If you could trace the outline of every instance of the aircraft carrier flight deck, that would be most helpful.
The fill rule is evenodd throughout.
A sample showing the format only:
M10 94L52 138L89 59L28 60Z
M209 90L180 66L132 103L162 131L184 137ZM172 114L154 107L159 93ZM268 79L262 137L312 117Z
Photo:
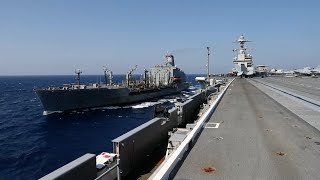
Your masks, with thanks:
M261 79L260 78L246 79L236 78L230 86L200 135L197 141L192 148L175 175L173 179L320 179L320 173L319 169L320 165L320 121L319 92L320 84L318 79L306 78L299 78L270 77ZM312 99L314 104L309 105L308 101L298 102ZM284 92L289 92L289 94L284 94Z

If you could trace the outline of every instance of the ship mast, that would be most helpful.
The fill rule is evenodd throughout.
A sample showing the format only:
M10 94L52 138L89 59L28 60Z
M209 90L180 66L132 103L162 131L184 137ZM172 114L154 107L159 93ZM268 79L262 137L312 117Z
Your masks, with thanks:
M244 49L245 47L244 46L246 42L251 42L243 37L245 36L243 35L242 34L238 40L239 43L241 48Z
M244 53L246 50L251 50L253 49L249 49L244 46L246 42L252 42L250 41L246 39L245 39L244 35L241 35L238 40L234 41L234 43L239 43L240 45L240 49L236 49L232 50L235 52L239 52L237 51L243 50Z
M75 72L77 75L76 79L77 83L77 85L81 86L80 85L80 74L82 73L81 69L76 69Z

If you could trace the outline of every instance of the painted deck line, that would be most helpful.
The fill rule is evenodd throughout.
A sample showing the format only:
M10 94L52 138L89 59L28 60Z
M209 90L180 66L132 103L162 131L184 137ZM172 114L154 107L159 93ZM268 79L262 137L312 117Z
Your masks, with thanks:
M320 102L298 94L291 92L287 90L285 90L279 87L272 85L268 83L262 82L258 80L252 80L259 83L265 86L274 91L282 94L291 99L301 103L310 108L316 111L320 112Z

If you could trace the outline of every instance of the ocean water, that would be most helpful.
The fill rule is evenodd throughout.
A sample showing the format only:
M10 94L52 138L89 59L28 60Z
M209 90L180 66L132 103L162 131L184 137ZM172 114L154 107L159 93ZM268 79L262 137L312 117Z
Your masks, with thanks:
M49 173L86 153L92 153L97 154L103 151L112 151L112 145L111 140L146 122L152 118L155 104L162 104L166 106L174 106L171 100L178 96L185 97L191 95L194 91L190 90L182 93L182 95L167 96L162 99L141 103L123 107L116 107L100 108L96 110L75 112L66 114L53 114L46 116L42 115L43 110L41 104L33 90L37 87L58 86L67 83L74 83L74 76L0 76L0 179L37 179ZM92 83L101 81L101 76L93 76L82 76L82 82ZM187 75L188 81L197 86L194 79L197 75ZM124 76L117 75L114 77L116 82L121 82Z

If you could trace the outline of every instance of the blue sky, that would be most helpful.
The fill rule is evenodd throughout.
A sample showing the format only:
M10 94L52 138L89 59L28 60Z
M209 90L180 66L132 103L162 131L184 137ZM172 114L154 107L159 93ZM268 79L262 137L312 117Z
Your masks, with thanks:
M109 1L105 0L95 1L67 0L30 1L0 0L0 75L40 75L73 74L75 68L81 68L84 74L102 74L102 65L108 66L116 74L123 74L137 63L139 69L138 74L145 68L165 62L163 56L166 51L170 51L174 53L177 65L187 73L205 73L206 53L205 46L210 46L213 50L211 58L211 72L221 73L230 71L233 66L232 61L235 55L232 51L238 44L231 43L242 34L252 41L247 46L255 49L250 53L254 56L254 64L265 64L278 68L301 68L305 66L317 66L320 62L319 54L320 50L320 1L313 0L305 1L285 0L280 2L273 0L265 1L247 0L237 1L219 0L187 1L177 0L165 1Z

